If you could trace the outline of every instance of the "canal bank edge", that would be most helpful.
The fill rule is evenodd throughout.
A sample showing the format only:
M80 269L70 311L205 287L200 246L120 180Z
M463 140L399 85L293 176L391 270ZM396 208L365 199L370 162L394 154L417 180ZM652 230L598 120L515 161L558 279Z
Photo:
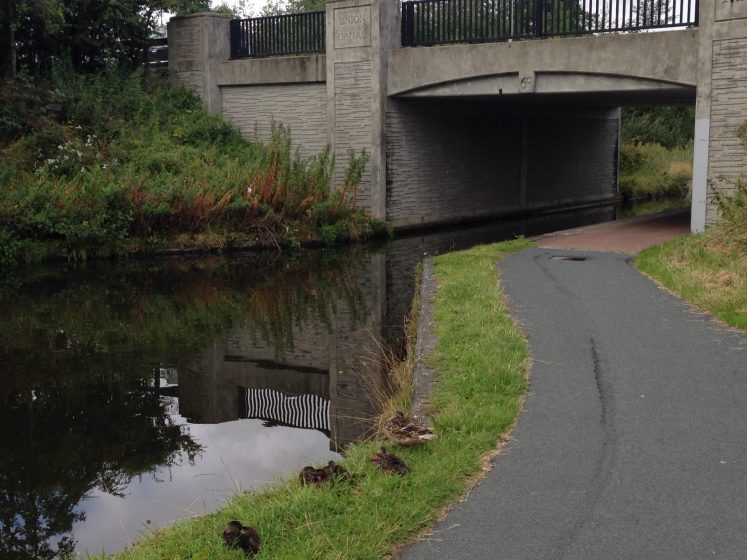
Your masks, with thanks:
M437 383L438 369L430 366L435 360L435 354L439 339L435 331L437 323L434 314L438 293L438 280L434 270L434 260L440 257L427 256L422 263L422 269L418 277L419 287L413 305L412 315L419 319L416 327L417 337L409 350L414 353L412 414L427 423L431 421L429 413L430 402L429 397ZM525 395L520 397L520 408L513 421L498 437L494 447L484 452L480 459L479 469L466 478L467 485L461 495L441 508L433 523L397 546L392 558L399 560L408 547L432 535L435 524L442 521L452 509L467 499L472 491L487 475L494 468L494 461L510 440L524 405ZM500 281L496 267L496 282L500 292L502 304L508 310L506 295L500 287ZM531 356L526 360L524 377L528 387L531 365ZM521 335L527 348L528 344L522 330ZM521 330L511 314L511 320ZM506 255L501 255L496 263ZM534 246L528 243L525 248Z
M427 257L422 264L422 270L419 276L419 298L415 299L412 315L417 314L416 338L414 348L414 364L412 380L413 389L412 408L412 415L426 423L431 423L428 411L428 401L437 372L434 368L430 367L428 361L436 350L437 338L433 330L435 326L434 323L433 310L437 293L437 284L433 269L433 257Z

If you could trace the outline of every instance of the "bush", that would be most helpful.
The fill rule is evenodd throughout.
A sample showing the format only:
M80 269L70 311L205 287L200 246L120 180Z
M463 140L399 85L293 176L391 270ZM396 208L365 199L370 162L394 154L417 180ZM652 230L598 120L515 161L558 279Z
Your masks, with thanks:
M625 197L649 196L659 196L683 193L692 177L692 143L680 148L668 149L662 145L653 143L645 144L639 144L628 141L622 141L620 151L619 183L622 193Z
M695 115L693 107L655 107L651 108L627 107L622 109L622 137L631 142L647 144L652 143L659 144L669 149L686 147L693 140Z
M367 161L367 154L351 153L345 183L339 192L331 192L331 180L335 162L329 148L313 158L302 158L292 150L289 131L276 126L267 145L249 143L219 117L204 112L195 94L156 80L144 80L142 75L111 70L95 75L78 76L69 71L54 72L52 84L35 98L47 100L38 112L45 122L35 121L20 100L21 111L3 108L3 114L20 114L14 125L8 125L4 145L0 145L0 177L7 186L0 203L0 226L10 240L46 242L69 254L116 253L143 246L144 241L185 234L242 235L274 244L316 240L332 243L346 238L366 236L379 229L355 204L355 193ZM7 99L26 99L20 92L5 91Z
M728 194L716 193L715 198L718 205L720 220L710 233L716 245L720 245L727 249L737 251L743 258L747 258L747 184L740 176L734 182L734 190Z

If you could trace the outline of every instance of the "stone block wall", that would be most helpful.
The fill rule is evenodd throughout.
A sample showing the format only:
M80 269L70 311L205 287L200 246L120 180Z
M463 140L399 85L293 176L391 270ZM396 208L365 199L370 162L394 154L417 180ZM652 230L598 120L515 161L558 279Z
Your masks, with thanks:
M747 120L747 37L742 38L715 40L713 44L711 90L710 136L709 151L709 175L710 181L707 200L706 223L713 223L718 217L717 205L714 199L715 193L729 194L734 191L737 177L747 178L747 148L737 136L737 131Z
M204 61L202 45L202 31L201 27L202 19L193 17L189 17L170 20L168 28L169 70L171 78L179 82L199 94L202 94Z
M294 148L298 148L301 155L306 157L318 154L325 148L327 139L327 126L326 83L300 83L298 84L274 84L221 87L221 100L223 116L240 130L241 134L249 141L268 141L273 123L281 124L290 129Z
M619 128L619 111L615 109L587 111L558 111L562 116L542 116L528 119L527 204L529 208L608 198L617 194L617 175Z
M479 118L424 110L393 103L394 110L387 113L386 125L387 149L387 219L397 227L410 227L495 215L505 209L519 207L520 197L521 124L516 118Z
M386 117L387 218L395 227L406 228L499 216L522 210L614 198L617 193L617 150L619 131L619 110L557 108L543 109L541 113L521 105L500 107L463 100L430 102L391 100Z
M373 124L374 118L372 103L372 64L370 60L338 62L334 66L335 159L337 163L333 179L334 184L339 188L344 182L349 150L353 149L357 151L366 150L370 157L372 150ZM376 203L372 186L372 171L370 163L366 168L358 191L357 202L363 208L372 209Z

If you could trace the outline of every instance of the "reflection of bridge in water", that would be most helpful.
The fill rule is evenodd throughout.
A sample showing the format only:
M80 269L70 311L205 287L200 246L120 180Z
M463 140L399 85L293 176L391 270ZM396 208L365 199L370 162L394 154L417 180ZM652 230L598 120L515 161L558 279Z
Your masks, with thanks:
M356 288L354 299L341 293L333 303L331 316L294 321L291 332L292 345L280 348L251 327L236 328L204 351L200 359L179 370L179 408L182 415L195 423L217 423L244 418L260 418L279 424L325 431L331 438L331 447L336 450L366 434L371 421L377 414L377 404L386 385L380 345L385 309L385 255L373 255L350 276ZM314 298L310 296L308 306L314 306Z
M265 420L267 427L277 425L318 430L330 436L330 400L318 396L305 394L299 395L288 395L272 389L251 389L239 388L240 405L244 405L240 412L240 417Z

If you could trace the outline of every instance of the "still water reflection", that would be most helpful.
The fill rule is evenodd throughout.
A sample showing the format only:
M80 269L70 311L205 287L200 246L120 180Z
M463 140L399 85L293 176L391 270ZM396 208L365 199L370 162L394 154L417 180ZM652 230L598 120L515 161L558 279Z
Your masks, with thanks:
M0 472L0 559L53 558L75 552L117 551L139 536L176 519L214 510L236 493L294 473L305 464L334 459L345 445L365 436L387 386L381 362L381 341L397 350L404 318L412 300L413 266L426 255L482 243L614 219L614 207L511 222L495 222L400 238L384 251L310 252L291 259L268 255L221 258L163 260L144 263L103 263L75 270L49 267L32 270L0 287Z
M116 551L143 531L182 517L215 509L231 495L293 472L301 465L336 457L338 448L365 434L384 380L377 356L383 304L379 256L352 250L341 256L319 252L290 260L267 255L232 259L171 260L120 265L107 263L76 270L43 268L5 286L0 293L0 360L3 364L0 390L0 558L50 558L75 551Z

